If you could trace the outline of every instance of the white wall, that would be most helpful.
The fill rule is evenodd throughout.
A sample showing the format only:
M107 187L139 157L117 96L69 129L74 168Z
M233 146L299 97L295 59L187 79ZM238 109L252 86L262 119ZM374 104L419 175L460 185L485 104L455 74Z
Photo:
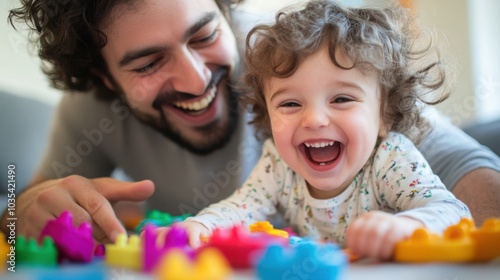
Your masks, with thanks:
M479 121L489 121L495 118L500 118L500 32L498 27L500 24L500 2L496 0L468 0L470 24L471 54L474 91L478 107L477 116Z
M46 103L53 104L57 103L61 95L60 92L50 87L48 79L42 74L40 67L40 61L37 56L35 50L30 52L26 32L14 30L11 25L7 24L8 10L16 6L19 1L13 0L4 0L0 2L0 39L2 43L0 45L0 90L20 95L31 97ZM0 104L4 107L8 104Z
M468 7L467 0L417 0L414 2L417 13L417 16L423 27L436 32L438 42L438 46L444 59L453 63L451 70L454 72L456 80L455 87L450 97L443 103L438 105L438 109L448 116L455 125L463 125L468 123L475 119L477 109L475 105L474 98L473 83L472 79L473 75L471 63L470 34Z

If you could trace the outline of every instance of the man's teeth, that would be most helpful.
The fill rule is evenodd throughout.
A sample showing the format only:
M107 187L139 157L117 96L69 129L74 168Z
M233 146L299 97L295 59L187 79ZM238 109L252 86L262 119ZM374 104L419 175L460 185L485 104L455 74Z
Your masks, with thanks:
M329 142L324 142L308 143L304 143L306 147L311 148L322 148L328 146L333 146L335 142L336 141L327 141Z
M210 91L207 96L200 100L195 102L176 102L174 105L185 110L189 110L196 111L202 110L208 107L214 99L216 90L216 87L212 87Z

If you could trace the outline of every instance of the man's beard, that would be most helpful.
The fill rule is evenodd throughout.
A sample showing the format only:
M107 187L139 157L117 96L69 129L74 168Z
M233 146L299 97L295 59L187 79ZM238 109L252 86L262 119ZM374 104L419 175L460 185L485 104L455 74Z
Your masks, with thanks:
M238 101L237 94L230 89L228 85L228 96L225 100L228 112L228 118L226 123L221 123L220 121L216 121L196 129L198 132L207 135L203 142L199 141L196 143L182 136L180 132L174 129L168 122L163 110L159 110L161 118L160 119L161 123L160 126L154 124L154 122L146 122L181 147L199 155L206 155L211 153L214 151L223 147L229 142L237 127L239 117L238 110Z
M225 104L227 108L221 120L217 120L201 127L195 128L199 133L207 136L202 140L194 142L181 134L182 133L169 122L161 107L161 103L171 103L175 100L179 101L183 99L192 98L187 93L168 93L159 96L152 105L154 109L158 111L160 115L159 119L149 115L143 114L133 109L125 97L125 101L131 111L139 120L153 128L172 141L181 147L193 153L200 155L206 155L225 146L230 140L237 128L239 116L238 109L238 94L233 90L228 82L225 83L226 91L228 96L223 96ZM212 80L207 87L207 89L213 86L217 87L221 80L227 79L227 69L221 68L214 72ZM114 79L111 79L116 89L120 89L122 96L126 96ZM223 92L217 92L217 94L223 94Z

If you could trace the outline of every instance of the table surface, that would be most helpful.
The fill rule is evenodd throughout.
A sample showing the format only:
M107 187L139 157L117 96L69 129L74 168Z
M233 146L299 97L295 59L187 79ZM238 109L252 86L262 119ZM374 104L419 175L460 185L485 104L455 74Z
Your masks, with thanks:
M368 279L371 280L411 279L419 280L423 279L428 280L467 280L500 279L500 259L487 263L470 263L462 264L440 263L411 264L389 263L378 263L367 260L349 264L344 275L339 279L344 280ZM105 279L114 280L122 280L157 279L153 276L122 268L111 268L105 267ZM29 270L17 267L15 273L9 272L0 273L0 279L10 280L27 279L37 279L40 274L36 271L29 269ZM68 272L72 274L81 276L93 268L88 265L67 265L56 270ZM228 278L232 280L246 280L257 279L254 270L237 270ZM305 275L297 275L297 277L288 277L288 279L310 279ZM64 277L59 279L88 279L83 276L83 278Z

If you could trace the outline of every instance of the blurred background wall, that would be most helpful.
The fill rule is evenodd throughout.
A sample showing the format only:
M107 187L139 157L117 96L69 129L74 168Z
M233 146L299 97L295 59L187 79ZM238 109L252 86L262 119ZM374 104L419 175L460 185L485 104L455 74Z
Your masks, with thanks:
M497 28L500 24L500 0L399 0L404 4L412 8L422 25L437 34L441 50L445 58L454 61L457 82L452 96L437 108L446 115L456 124L461 126L476 122L484 122L500 118L500 33ZM7 22L8 10L16 6L19 0L5 0L0 2L0 90L15 94L29 97L51 105L56 104L60 97L60 93L50 87L47 80L40 70L40 62L34 49L30 49L25 30L14 30ZM299 0L249 0L241 7L258 14L268 14L289 3L302 2ZM371 5L383 5L386 0L343 0L344 4L356 6L363 5L367 3ZM9 104L0 104L0 109Z

